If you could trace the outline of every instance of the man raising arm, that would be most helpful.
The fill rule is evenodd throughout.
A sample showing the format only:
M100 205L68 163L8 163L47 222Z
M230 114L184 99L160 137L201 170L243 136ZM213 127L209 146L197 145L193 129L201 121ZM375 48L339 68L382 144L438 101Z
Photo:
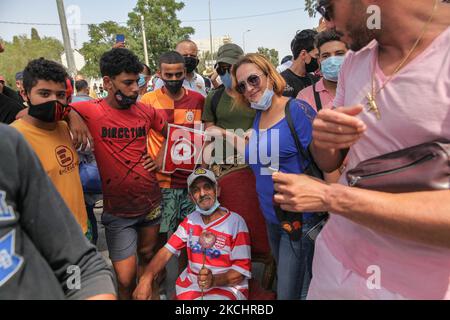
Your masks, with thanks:
M326 171L332 171L341 165L343 158L341 151L349 148L347 170L352 169L365 160L434 140L450 140L450 129L445 124L450 103L446 94L450 85L450 27L450 6L440 0L414 2L406 1L377 1L361 0L349 2L342 0L320 0L320 11L329 19L328 24L344 34L343 39L349 43L353 51L347 57L342 68L335 102L335 106L353 106L321 111L314 123L312 152L318 164ZM275 199L284 209L294 211L331 211L331 219L318 238L313 270L314 276L309 297L313 299L333 298L408 299L450 299L449 271L450 267L450 190L415 192L412 185L411 192L394 194L347 187L345 172L339 184L328 185L305 176L295 177L277 173L274 177L276 194ZM380 5L383 29L367 30L367 8L373 4ZM376 266L382 275L381 290L370 290L366 284L367 271ZM338 275L347 275L344 279Z

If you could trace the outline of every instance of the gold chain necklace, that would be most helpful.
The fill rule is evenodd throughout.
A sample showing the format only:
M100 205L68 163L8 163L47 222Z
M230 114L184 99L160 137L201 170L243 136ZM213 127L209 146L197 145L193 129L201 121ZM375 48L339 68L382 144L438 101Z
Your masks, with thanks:
M428 20L425 24L419 37L411 49L406 56L400 63L396 68L392 74L382 85L377 91L376 88L376 72L375 70L377 57L375 57L375 60L372 73L372 82L371 93L368 93L366 97L368 101L367 106L368 104L368 111L375 113L378 120L381 120L381 115L378 107L376 101L376 97L379 92L381 92L390 81L399 71L404 65L408 60L417 47L427 31L429 26L433 19L436 12L438 6L439 0L436 0L434 5L433 10Z

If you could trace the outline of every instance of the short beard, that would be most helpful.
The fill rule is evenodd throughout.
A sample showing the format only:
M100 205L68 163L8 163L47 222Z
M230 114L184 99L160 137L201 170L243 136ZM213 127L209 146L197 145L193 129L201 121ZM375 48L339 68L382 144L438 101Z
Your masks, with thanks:
M361 2L357 1L352 1L352 16L355 18L348 22L346 26L346 30L348 35L351 39L350 49L355 52L359 51L368 45L371 41L375 39L375 33L367 27L367 20L366 9ZM361 19L357 20L357 17L364 17Z
M352 40L350 47L351 50L356 52L359 51L368 45L371 41L375 39L375 37L373 33L369 31L365 25L363 28L359 28L358 30L355 30L355 28L349 27L352 29L346 29L349 30L349 36Z

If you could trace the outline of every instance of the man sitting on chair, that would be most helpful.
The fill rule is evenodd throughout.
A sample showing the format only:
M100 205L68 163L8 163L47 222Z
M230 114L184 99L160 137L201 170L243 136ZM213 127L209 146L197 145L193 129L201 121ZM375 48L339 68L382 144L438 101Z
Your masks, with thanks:
M146 268L133 295L133 299L146 300L152 296L152 283L154 279L165 266L173 255L179 255L181 249L187 247L188 257L188 266L179 277L176 282L176 292L178 300L194 300L202 298L209 300L246 300L248 296L248 281L251 277L251 260L250 239L247 225L241 216L225 208L221 207L217 199L220 192L215 176L210 170L199 168L188 177L188 188L190 197L196 205L196 210L186 217L164 247L157 254Z

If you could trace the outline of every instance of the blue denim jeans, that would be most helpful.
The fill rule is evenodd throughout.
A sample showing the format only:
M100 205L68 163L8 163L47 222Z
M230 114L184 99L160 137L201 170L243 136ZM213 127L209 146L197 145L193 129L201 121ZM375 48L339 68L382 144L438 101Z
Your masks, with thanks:
M277 300L305 300L308 292L309 286L312 276L312 263L314 252L314 242L306 235L309 230L318 224L322 219L318 216L314 215L313 217L304 220L303 233L301 240L297 241L291 241L288 234L283 230L279 224L266 223L268 232L269 243L271 247L272 253L277 265Z

